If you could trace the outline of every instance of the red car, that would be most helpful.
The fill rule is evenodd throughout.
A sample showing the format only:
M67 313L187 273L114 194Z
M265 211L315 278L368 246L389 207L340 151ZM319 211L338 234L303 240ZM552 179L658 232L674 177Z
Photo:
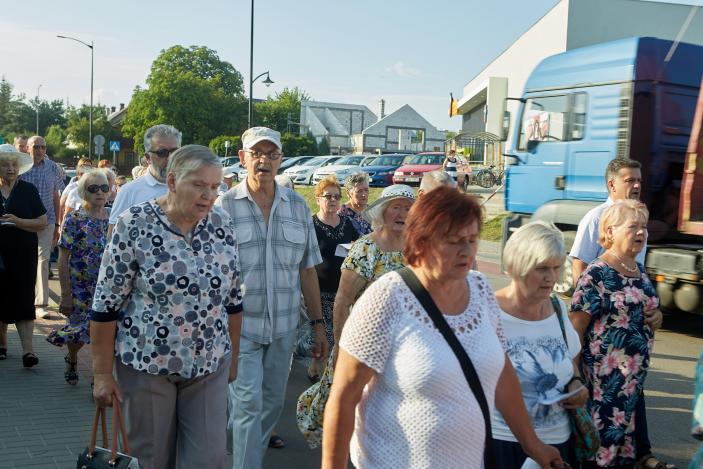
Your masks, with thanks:
M442 168L443 163L445 158L445 154L441 152L426 152L415 155L403 165L394 172L393 179L393 184L404 184L412 186L419 186L422 176L427 172ZM467 173L470 174L471 170L463 156L457 155L457 173L459 186L462 187Z

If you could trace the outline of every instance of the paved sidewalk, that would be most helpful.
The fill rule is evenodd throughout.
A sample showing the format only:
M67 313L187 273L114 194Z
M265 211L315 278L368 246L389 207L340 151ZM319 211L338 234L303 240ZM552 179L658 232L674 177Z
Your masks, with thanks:
M0 468L75 468L77 457L88 443L94 410L91 397L89 358L89 349L80 350L79 359L79 372L81 376L79 383L75 386L68 385L63 378L65 348L61 350L45 341L45 337L52 326L64 324L57 313L53 310L52 320L38 320L35 325L34 344L35 352L39 358L39 364L30 369L23 368L21 360L22 351L15 328L10 326L8 332L8 359L0 362Z

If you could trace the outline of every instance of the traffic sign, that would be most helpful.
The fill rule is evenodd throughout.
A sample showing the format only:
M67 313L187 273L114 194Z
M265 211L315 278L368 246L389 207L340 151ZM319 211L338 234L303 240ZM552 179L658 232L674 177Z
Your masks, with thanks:
M98 134L94 136L93 141L97 146L103 146L105 143L105 137L102 135Z
M104 153L104 145L96 145L94 149L94 154L98 156L102 156Z
M120 142L118 141L110 141L109 144L109 151L114 152L119 152L120 150Z

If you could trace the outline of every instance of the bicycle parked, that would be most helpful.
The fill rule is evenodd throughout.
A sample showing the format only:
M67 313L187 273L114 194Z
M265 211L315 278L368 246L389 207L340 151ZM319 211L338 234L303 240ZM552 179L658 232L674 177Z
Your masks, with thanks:
M488 167L482 169L475 173L473 179L473 183L480 186L484 188L489 188L495 185L502 185L504 182L504 170L500 169L496 170L495 165L491 165Z

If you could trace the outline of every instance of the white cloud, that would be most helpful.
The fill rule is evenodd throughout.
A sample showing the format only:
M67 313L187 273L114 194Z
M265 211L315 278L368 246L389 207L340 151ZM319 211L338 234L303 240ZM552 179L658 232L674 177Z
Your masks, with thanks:
M422 74L421 71L406 64L402 61L397 61L392 65L385 68L387 72L388 71L392 72L401 77L408 78L418 77Z

